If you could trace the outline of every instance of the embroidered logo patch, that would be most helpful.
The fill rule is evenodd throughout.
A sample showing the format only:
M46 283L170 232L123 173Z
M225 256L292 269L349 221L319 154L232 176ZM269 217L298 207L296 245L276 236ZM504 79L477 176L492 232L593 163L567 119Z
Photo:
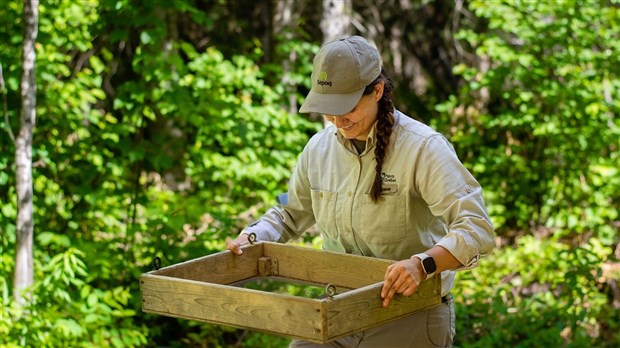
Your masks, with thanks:
M392 195L398 193L398 184L396 180L395 175L382 172L381 175L382 186L381 193L387 195Z

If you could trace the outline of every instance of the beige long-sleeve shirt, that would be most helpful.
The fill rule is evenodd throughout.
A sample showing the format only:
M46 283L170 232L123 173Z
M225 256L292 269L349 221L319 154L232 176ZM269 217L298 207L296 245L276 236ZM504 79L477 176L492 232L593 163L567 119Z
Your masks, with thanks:
M376 162L374 158L375 134L374 126L369 135L365 149L360 155L350 141L342 137L333 125L315 134L303 150L289 183L288 205L272 207L265 215L245 229L244 233L256 233L258 240L285 242L298 237L315 223L323 237L323 249L394 260L406 259L417 253L423 252L436 245L442 246L463 264L463 269L477 266L479 258L490 253L494 245L493 229L484 204L480 185L462 164L447 139L429 127L395 110L395 125L391 136L389 148L382 169L383 195L379 203L372 203L369 194L374 179ZM442 296L452 289L455 271L442 272Z

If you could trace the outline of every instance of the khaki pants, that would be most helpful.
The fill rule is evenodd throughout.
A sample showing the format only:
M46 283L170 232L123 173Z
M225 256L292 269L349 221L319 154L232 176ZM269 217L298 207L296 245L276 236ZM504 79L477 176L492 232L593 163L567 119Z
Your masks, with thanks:
M395 321L390 323L329 342L324 345L297 340L292 342L290 347L294 348L303 347L340 347L347 348L351 347L368 348L375 347L379 348L424 347L452 347L455 331L455 316L452 296L448 295L441 305Z

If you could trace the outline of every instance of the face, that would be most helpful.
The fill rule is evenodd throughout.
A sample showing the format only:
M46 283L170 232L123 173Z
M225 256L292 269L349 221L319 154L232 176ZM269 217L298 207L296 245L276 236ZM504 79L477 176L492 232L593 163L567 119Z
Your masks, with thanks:
M383 82L376 84L372 94L362 96L360 100L353 110L346 114L342 115L324 115L325 119L335 125L343 136L348 139L366 140L371 129L377 119L378 109L378 102L381 98L383 94Z

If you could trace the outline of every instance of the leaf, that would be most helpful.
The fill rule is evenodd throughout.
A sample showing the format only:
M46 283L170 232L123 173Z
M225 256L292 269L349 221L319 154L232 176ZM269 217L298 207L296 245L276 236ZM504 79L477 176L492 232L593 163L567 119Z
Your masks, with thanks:
M79 337L83 335L85 331L78 323L78 322L73 319L58 319L54 324L55 329L59 330L64 336L73 337Z
M140 41L142 44L147 45L151 43L152 41L151 35L148 32L144 31L140 33Z
M43 232L36 234L36 238L39 243L43 246L48 246L53 245L67 248L71 246L71 241L69 237L65 235L53 233L54 232Z

